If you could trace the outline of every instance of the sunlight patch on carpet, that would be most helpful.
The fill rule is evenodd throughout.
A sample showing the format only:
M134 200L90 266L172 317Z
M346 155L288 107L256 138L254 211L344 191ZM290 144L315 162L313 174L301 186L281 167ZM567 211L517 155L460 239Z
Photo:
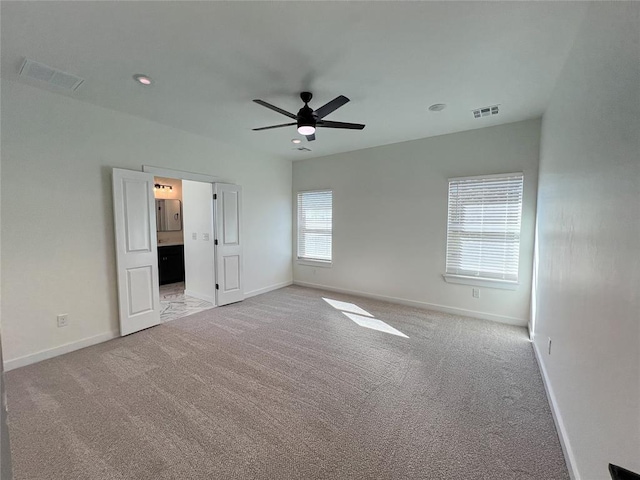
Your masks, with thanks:
M323 300L336 309L342 311L350 312L356 314L362 315L370 317L374 317L372 315L360 307L352 303L344 302L323 297Z
M406 338L410 338L408 336L391 326L380 320L373 318L366 317L359 315L347 312L341 312L357 324L363 327L387 333L399 336Z

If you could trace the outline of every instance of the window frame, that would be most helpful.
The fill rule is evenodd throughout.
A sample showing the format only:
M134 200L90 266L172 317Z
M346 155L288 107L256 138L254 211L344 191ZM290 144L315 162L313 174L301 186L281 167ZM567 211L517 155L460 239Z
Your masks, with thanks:
M333 226L333 188L317 188L319 189L300 190L295 193L296 211L296 237L295 241L296 255L296 260L297 264L303 265L331 268L333 261L333 235L334 231ZM325 260L299 256L300 236L301 231L300 218L300 206L299 197L301 194L312 193L324 193L329 191L331 194L331 210L332 214L331 225L331 260Z
M455 177L447 179L447 224L445 232L446 253L445 254L445 273L441 275L447 283L480 286L491 288L511 290L516 290L520 284L520 266L522 242L522 215L524 208L525 176L523 172L510 172L510 173L479 175L460 177ZM450 197L451 181L457 181L474 180L493 179L498 180L501 178L518 176L522 178L522 188L520 206L520 227L518 235L518 249L516 275L516 280L502 279L498 278L459 274L447 272L447 264L449 256L450 247L449 242L449 219L451 214L450 207Z

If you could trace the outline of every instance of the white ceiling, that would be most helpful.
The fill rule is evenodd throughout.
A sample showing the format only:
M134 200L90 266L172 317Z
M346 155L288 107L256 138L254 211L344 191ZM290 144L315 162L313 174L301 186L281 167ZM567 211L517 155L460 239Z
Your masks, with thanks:
M584 12L585 4L572 2L151 2L1 2L2 78L39 84L17 76L25 56L86 79L77 91L61 94L261 152L292 159L307 158L533 118L543 114ZM319 129L316 142L303 142L312 152L296 152L289 140L298 136L295 127L255 132L251 128L289 122L287 118L250 101L256 97L295 113L302 105L298 94L303 90L314 92L311 108L317 108L342 93L352 100L326 119L367 124L364 131ZM471 109L500 103L502 112L497 116L474 120ZM131 80L134 73L148 73L156 83L148 89ZM447 109L439 113L428 112L429 104L447 103Z

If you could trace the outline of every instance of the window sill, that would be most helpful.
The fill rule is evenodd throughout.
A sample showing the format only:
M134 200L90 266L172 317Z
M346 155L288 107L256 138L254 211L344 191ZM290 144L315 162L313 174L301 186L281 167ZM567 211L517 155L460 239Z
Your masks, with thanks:
M515 282L503 280L490 279L448 274L442 274L444 280L448 283L478 286L490 288L509 290L515 290L519 287L519 282Z
M297 262L299 265L303 265L316 267L331 268L333 262L329 261L314 260L308 259L299 258L298 257Z

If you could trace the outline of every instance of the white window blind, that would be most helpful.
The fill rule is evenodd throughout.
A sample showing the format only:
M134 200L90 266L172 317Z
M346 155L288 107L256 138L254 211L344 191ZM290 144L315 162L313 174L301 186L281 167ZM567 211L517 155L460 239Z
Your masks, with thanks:
M332 258L332 190L319 191L299 192L297 197L298 213L298 258L303 259L330 262Z
M517 282L518 275L523 185L523 173L449 179L446 270L447 274L513 282Z

